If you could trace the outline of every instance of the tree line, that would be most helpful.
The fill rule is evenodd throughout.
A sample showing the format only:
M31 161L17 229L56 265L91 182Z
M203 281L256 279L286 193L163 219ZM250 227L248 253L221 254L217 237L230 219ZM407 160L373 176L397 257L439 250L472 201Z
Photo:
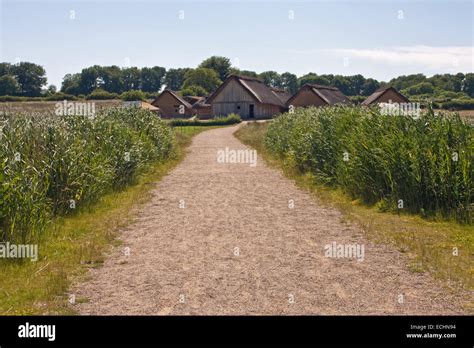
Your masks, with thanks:
M474 97L474 73L440 74L430 77L420 74L401 76L385 82L359 75L348 76L310 73L299 77L290 72L280 73L273 71L258 72L238 69L232 66L229 58L213 56L204 60L195 68L175 68L167 69L159 66L138 68L134 67L102 66L96 65L82 69L79 73L65 75L60 90L63 94L78 96L96 95L97 99L101 97L114 96L130 91L141 91L149 95L155 95L164 87L180 92L184 95L193 95L204 96L210 94L231 74L236 74L260 78L269 86L286 90L293 94L304 84L309 83L336 87L347 96L368 96L380 87L390 85L410 96L438 96L450 98L461 98ZM17 64L0 63L0 95L34 97L57 94L57 88L53 85L47 86L46 71L42 66L28 62L22 62Z

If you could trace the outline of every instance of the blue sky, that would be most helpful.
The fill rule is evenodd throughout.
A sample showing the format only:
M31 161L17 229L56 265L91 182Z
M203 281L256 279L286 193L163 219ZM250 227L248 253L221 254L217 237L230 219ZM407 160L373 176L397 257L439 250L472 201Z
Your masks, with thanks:
M473 50L474 21L473 2L469 0L401 1L350 0L342 1L251 1L247 0L225 1L206 0L202 1L122 1L106 0L66 1L0 0L0 60L9 62L30 61L44 66L47 72L48 82L60 86L64 74L79 72L82 68L96 64L103 65L134 66L194 67L205 58L214 55L228 56L238 68L258 71L273 70L280 72L291 71L299 76L309 72L350 75L357 74L384 80L404 74L423 73L429 76L438 73L472 72L474 63Z

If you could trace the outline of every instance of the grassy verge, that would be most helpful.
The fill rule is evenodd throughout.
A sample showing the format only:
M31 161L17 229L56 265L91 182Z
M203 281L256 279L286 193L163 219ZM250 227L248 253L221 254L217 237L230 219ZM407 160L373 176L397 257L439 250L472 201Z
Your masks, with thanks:
M149 193L150 187L175 166L183 159L193 136L212 127L176 127L175 131L176 135L176 152L171 161L152 165L145 175L140 176L137 183L119 192L115 192L102 197L99 202L87 208L82 209L72 216L55 219L53 223L49 225L39 244L39 258L38 262L22 261L0 260L0 315L68 314L73 314L67 305L68 301L67 290L71 282L84 276L87 268L100 266L104 260L104 254L111 246L118 243L115 239L120 228L125 226L134 220L132 208L144 203L150 198Z
M446 221L426 220L418 216L407 214L398 214L383 212L376 208L365 205L358 201L353 201L340 190L332 189L317 183L314 177L308 173L299 172L294 165L282 159L274 157L265 149L264 139L269 123L252 123L240 127L235 136L246 144L256 149L269 165L281 169L287 177L294 180L298 186L307 190L317 199L324 204L338 208L344 213L344 219L358 223L366 232L367 237L374 242L393 245L400 251L408 255L410 261L409 268L415 272L430 272L437 278L444 280L446 284L456 288L474 290L474 228L470 225L462 225L452 221Z

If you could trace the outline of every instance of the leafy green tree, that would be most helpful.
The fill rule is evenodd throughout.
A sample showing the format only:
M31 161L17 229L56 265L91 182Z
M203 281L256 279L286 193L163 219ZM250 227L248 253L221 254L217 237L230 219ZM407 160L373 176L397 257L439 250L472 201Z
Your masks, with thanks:
M103 66L95 65L84 69L78 74L68 74L64 76L61 92L73 95L86 95L97 89L102 89L108 92L118 94L131 90L141 90L147 93L156 93L165 85L170 89L178 91L186 87L186 92L198 95L208 94L217 88L224 78L232 74L261 78L268 86L287 89L290 93L295 93L299 87L307 83L339 87L340 91L349 96L368 96L381 86L390 85L410 95L431 94L435 97L447 99L460 98L469 96L474 97L473 74L438 74L428 78L422 74L416 74L400 76L387 82L380 82L374 79L366 79L361 75L346 76L329 74L318 75L314 73L309 73L298 78L294 74L287 72L280 74L274 71L266 71L259 74L253 71L239 69L231 66L229 59L225 57L213 56L203 61L197 69L181 68L167 70L158 66L140 69L135 67L122 69L117 66ZM0 77L9 76L2 80L2 92L8 91L13 95L35 96L45 92L43 87L46 83L45 71L41 66L26 62L14 65L4 62L0 66ZM17 88L15 88L12 77L16 80Z
M75 74L67 74L64 76L61 88L61 92L68 94L77 95L81 93L80 86L81 75L82 74L79 73Z
M102 87L105 91L112 93L121 93L124 89L122 75L122 71L119 67L114 65L115 66L102 67L99 71L99 79L103 82Z
M367 78L362 86L362 90L361 95L366 96L368 96L375 92L380 86L379 82L378 81L371 78L368 79Z
M136 67L132 67L128 68L122 69L122 79L123 87L124 91L137 90L141 89L141 85L140 70Z
M336 75L333 80L331 84L333 86L339 89L343 94L347 95L351 95L351 86L349 80L343 76L337 75Z
M218 56L213 56L204 60L198 67L199 68L206 68L215 70L218 74L220 80L224 81L229 75L231 67L230 59L226 57Z
M461 86L464 75L462 74L455 75L447 74L437 74L427 79L427 82L429 82L437 89L447 91L458 92L461 90Z
M258 78L258 74L254 71L246 70L240 70L240 71L239 75L244 76Z
M102 76L102 69L99 65L95 65L90 67L82 69L80 74L79 85L79 89L80 93L85 94L89 94L94 90L98 88L102 88L105 83Z
M349 83L349 90L348 95L358 95L362 94L363 88L364 82L365 84L365 79L362 75L358 74L359 75L356 75L345 77L346 81L347 79Z
M426 76L423 74L414 74L410 75L403 75L398 77L391 80L390 80L388 84L399 90L405 89L411 86L424 82L428 81L427 80Z
M260 72L259 76L263 81L265 84L271 87L278 88L282 88L282 77L277 72L273 71L266 71L261 73Z
M41 93L42 87L46 85L47 81L46 76L45 78L46 73L45 69L41 66L33 63L26 62L22 62L14 65L11 68L12 75L14 75L19 85L20 89L19 94L26 96L39 96Z
M193 85L187 87L180 91L183 96L205 96L210 93L202 87L200 86Z
M237 68L233 67L231 67L229 71L229 75L235 75L251 77L258 78L258 74L254 71L246 70L241 70Z
M232 75L241 75L241 70L235 67L231 67L229 70L229 76Z
M11 75L4 75L0 77L0 95L9 95L14 96L12 95L17 95L20 89L20 87L15 77Z
M1 64L0 62L0 77L6 75L12 75L12 66L11 64L6 62L2 62Z
M403 94L404 93L411 95L430 94L432 94L435 90L432 84L428 82L423 82L412 86L411 86L403 90Z
M143 91L148 92L156 92L160 91L164 81L166 73L166 69L162 67L157 66L150 68L144 67L141 71L141 86Z
M215 90L222 82L219 77L216 71L212 69L206 68L198 68L193 70L188 71L185 75L185 80L183 84L183 89L192 86L199 86L206 90L206 91L211 92Z
M281 88L286 89L289 93L294 94L298 89L298 81L297 76L291 73L287 72L286 72L281 75Z
M463 80L462 84L463 92L464 92L471 97L474 97L474 74L472 73L468 73L470 74L466 74L464 79Z
M186 73L192 69L186 68L179 68L177 69L169 69L166 73L164 82L167 88L176 91L180 90L184 82Z
M331 82L328 78L322 76L318 76L318 75L313 73L309 73L299 78L299 85L302 86L305 84L316 84L321 85L328 86L332 83Z
M47 91L48 94L53 94L57 93L57 87L54 85L52 84L48 86Z

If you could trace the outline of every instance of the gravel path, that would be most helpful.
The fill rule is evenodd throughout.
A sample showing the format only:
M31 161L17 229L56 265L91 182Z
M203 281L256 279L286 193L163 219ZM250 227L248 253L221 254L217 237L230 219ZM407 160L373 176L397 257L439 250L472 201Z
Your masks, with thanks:
M463 313L460 300L444 290L427 274L408 272L406 258L392 248L372 244L365 239L361 230L356 226L343 222L341 213L332 208L323 207L278 171L269 167L259 158L255 167L248 164L218 163L218 150L249 149L232 135L238 126L205 131L196 136L184 161L160 181L153 190L153 198L137 212L137 220L121 233L122 245L112 250L103 267L90 270L90 279L73 289L77 298L88 298L87 302L78 303L73 307L82 314L112 315L121 314L155 315L184 314L206 315L255 314L445 314ZM364 247L364 258L326 257L325 246L334 242L342 246L352 245Z

